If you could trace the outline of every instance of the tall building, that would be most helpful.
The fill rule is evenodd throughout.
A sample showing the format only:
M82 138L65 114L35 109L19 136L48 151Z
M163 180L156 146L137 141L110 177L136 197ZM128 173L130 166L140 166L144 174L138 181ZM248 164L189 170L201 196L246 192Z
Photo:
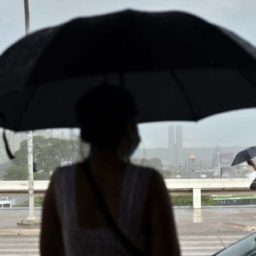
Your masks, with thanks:
M169 126L168 135L168 143L169 155L170 163L174 163L175 161L175 131L174 126Z
M176 128L176 156L175 154L176 159L175 160L176 164L181 164L182 162L182 127L181 125L177 125Z
M177 125L175 126L169 126L168 135L169 139L168 148L169 148L170 160L171 164L176 165L178 165L182 163L182 127L181 125Z
M201 162L199 161L198 160L196 155L192 152L191 152L188 158L187 164L186 168L187 166L187 174L186 172L187 178L192 178L198 176L200 177L200 172L198 175L198 170L201 170Z

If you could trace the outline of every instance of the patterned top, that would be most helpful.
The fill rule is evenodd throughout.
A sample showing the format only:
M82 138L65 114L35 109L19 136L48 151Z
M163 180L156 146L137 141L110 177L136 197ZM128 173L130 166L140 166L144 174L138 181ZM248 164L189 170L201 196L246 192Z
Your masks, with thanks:
M55 192L57 209L60 219L63 234L65 255L68 256L83 256L87 255L94 256L108 256L112 255L125 256L131 255L109 227L104 227L95 229L83 228L78 225L76 202L76 189L75 184L76 165L59 168L53 175L53 183L55 187ZM151 169L137 166L129 164L126 168L123 179L120 200L118 218L117 223L124 234L139 248L146 253L148 249L146 235L141 233L141 226L149 187L151 178L154 171Z

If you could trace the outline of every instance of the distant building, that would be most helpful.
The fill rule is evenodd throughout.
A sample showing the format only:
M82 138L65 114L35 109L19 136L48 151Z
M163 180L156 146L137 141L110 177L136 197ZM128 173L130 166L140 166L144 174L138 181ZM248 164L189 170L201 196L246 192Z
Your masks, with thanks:
M236 178L237 174L236 173L232 168L233 167L228 166L230 167L221 167L220 172L220 178Z
M170 157L169 158L170 162L175 165L179 165L185 162L182 161L182 148L183 144L182 139L182 127L181 125L177 125L175 126L169 126L168 134L168 138L169 142L168 145Z
M180 164L185 162L183 161L182 160L182 149L183 145L182 136L182 127L181 125L177 125L176 128L176 156L175 154L176 159L175 159L176 164Z
M230 167L233 161L235 156L234 153L230 152L226 152L228 153L220 153L219 156L220 163L221 167Z
M188 157L186 169L187 169L187 178L193 178L198 171L201 170L201 162L197 160L197 159L196 155L192 152L193 153L190 153L189 157Z
M200 176L200 171L206 172L207 177L219 177L221 173L221 168L226 168L230 167L235 155L244 148L238 147L222 147L218 146L200 147L187 147L183 145L183 134L181 125L168 125L168 148L147 148L143 147L138 149L136 154L139 159L142 155L144 159L158 158L162 160L163 165L166 170L179 170L182 175L189 176L193 173L197 176ZM226 169L223 171L226 172ZM196 174L194 173L199 172Z
M169 161L171 162L175 162L175 131L174 126L169 126L168 131L168 141L169 157Z

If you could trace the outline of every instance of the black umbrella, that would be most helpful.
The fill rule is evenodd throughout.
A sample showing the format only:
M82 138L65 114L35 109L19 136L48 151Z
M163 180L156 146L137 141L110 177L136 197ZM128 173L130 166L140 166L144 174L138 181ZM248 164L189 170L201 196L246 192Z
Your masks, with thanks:
M239 164L243 162L247 162L249 165L253 167L254 171L256 171L256 166L254 162L251 159L255 157L256 155L256 146L253 146L241 151L238 153L233 161L232 166ZM250 185L250 189L252 190L256 190L256 179L254 179L252 183Z
M62 25L38 31L22 39L7 50L0 59L0 111L3 115L3 121L1 125L12 130L21 131L33 129L60 127L76 127L77 125L73 111L75 103L80 96L91 88L105 81L121 86L125 86L134 96L138 106L141 122L173 120L198 120L207 116L225 111L256 106L256 72L255 49L245 41L231 32L187 13L177 12L150 13L127 10L117 13L87 18L76 19ZM241 97L244 93L248 97ZM9 94L1 97L1 94Z
M249 161L250 160L256 156L256 146L252 146L254 147L250 147L244 150L239 152L234 159L232 163L232 166L239 164L243 162Z

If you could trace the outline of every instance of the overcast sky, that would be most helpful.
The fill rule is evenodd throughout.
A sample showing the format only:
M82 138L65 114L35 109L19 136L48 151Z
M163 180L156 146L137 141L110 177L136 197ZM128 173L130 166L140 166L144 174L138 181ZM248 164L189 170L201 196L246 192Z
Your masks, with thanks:
M104 13L129 8L144 10L180 10L190 12L198 15L212 22L223 26L232 30L252 43L256 46L256 17L255 13L256 7L256 0L148 0L48 0L30 0L31 24L31 31L45 27L61 23L78 16L85 16ZM184 141L185 145L205 146L224 145L222 146L249 145L256 145L256 110L244 110L233 113L223 114L208 118L197 123L185 123L183 126ZM24 35L24 25L23 0L0 0L0 54L11 44ZM171 123L149 124L140 126L144 146L151 147L167 146L168 132L168 125L175 124Z

